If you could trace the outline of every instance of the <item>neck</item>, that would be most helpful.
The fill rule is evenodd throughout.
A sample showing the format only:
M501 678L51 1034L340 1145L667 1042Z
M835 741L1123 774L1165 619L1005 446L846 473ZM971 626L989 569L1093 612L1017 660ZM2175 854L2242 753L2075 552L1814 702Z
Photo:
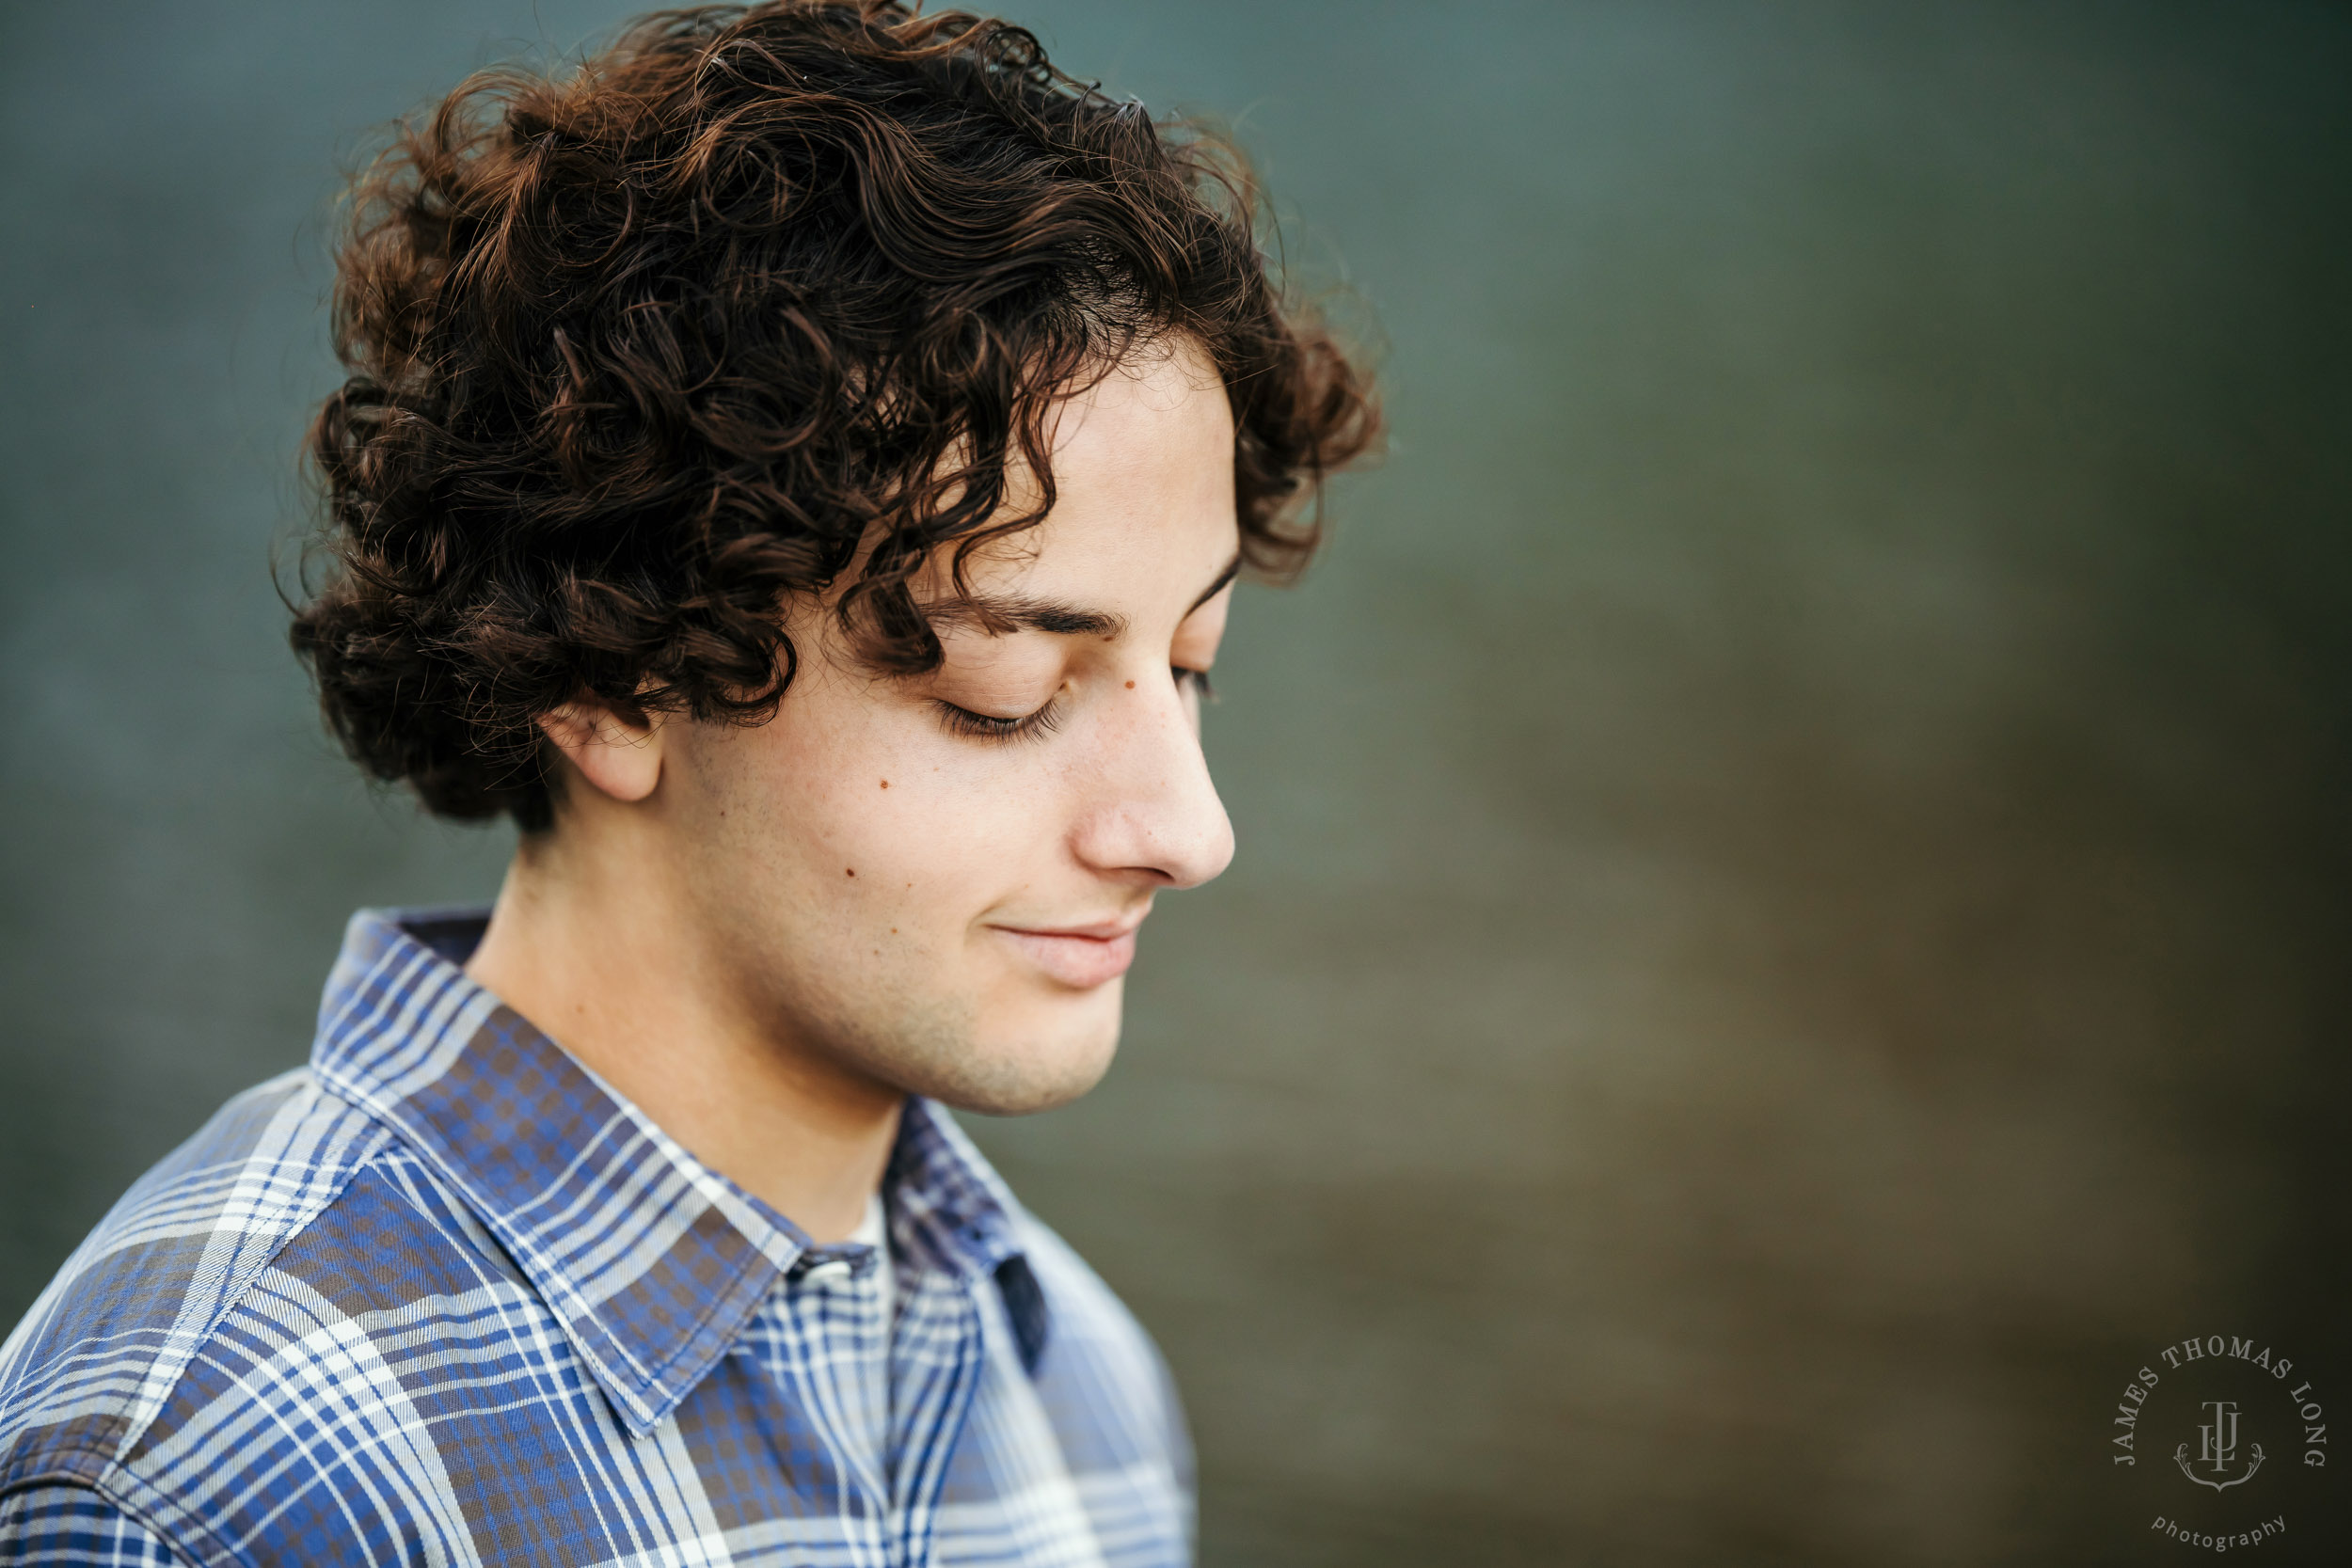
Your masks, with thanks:
M626 1097L692 1154L788 1216L820 1244L844 1239L855 1229L882 1180L904 1102L898 1092L781 1037L745 1006L718 966L711 942L697 941L692 909L646 868L659 860L587 851L559 830L525 837L510 868L484 939L466 967L470 977L531 1021Z

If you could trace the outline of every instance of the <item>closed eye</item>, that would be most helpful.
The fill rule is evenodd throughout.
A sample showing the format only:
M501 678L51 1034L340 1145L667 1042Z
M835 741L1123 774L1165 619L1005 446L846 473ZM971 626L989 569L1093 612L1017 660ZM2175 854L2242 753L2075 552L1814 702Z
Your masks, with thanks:
M1053 732L1059 723L1060 706L1058 695L1029 714L1009 718L980 713L940 699L933 699L943 725L949 733L962 737L999 741L1008 741L1038 737Z
M1171 672L1180 689L1189 686L1202 703L1211 703L1216 699L1208 670L1171 665Z

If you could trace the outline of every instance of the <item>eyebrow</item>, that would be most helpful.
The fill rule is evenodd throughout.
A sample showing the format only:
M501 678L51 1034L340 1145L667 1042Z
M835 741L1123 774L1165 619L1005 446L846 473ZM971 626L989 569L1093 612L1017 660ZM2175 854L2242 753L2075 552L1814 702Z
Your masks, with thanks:
M974 594L926 607L926 613L935 623L974 625L993 636L1018 629L1030 629L1059 635L1114 638L1127 630L1128 618L1116 612L1015 595ZM1186 610L1187 616L1236 579L1243 563L1238 553Z

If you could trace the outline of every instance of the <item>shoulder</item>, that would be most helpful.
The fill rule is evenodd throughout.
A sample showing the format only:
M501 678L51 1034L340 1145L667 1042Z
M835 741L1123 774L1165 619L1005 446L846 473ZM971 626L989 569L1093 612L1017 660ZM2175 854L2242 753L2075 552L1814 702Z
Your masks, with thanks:
M0 1352L0 1498L84 1486L159 1529L194 1560L235 1556L220 1544L309 1492L334 1493L356 1450L405 1439L366 1425L388 1421L400 1342L440 1338L451 1310L483 1312L530 1337L546 1332L535 1302L499 1250L388 1127L296 1071L245 1093L135 1185L78 1250Z
M330 1206L353 1173L379 1148L388 1135L369 1116L316 1089L305 1070L268 1081L230 1101L198 1133L138 1180L76 1251L0 1350L0 1488L53 1467L65 1474L112 1452L152 1408L154 1399L267 1260Z

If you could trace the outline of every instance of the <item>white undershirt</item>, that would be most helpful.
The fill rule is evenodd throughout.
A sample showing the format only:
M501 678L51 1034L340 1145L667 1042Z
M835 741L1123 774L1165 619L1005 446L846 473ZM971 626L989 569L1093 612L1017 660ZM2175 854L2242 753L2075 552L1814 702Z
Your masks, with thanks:
M873 1247L876 1253L874 1275L879 1291L886 1341L894 1320L895 1303L895 1272L888 1243L885 1209L881 1196L877 1193L869 1196L865 1216L846 1241Z

